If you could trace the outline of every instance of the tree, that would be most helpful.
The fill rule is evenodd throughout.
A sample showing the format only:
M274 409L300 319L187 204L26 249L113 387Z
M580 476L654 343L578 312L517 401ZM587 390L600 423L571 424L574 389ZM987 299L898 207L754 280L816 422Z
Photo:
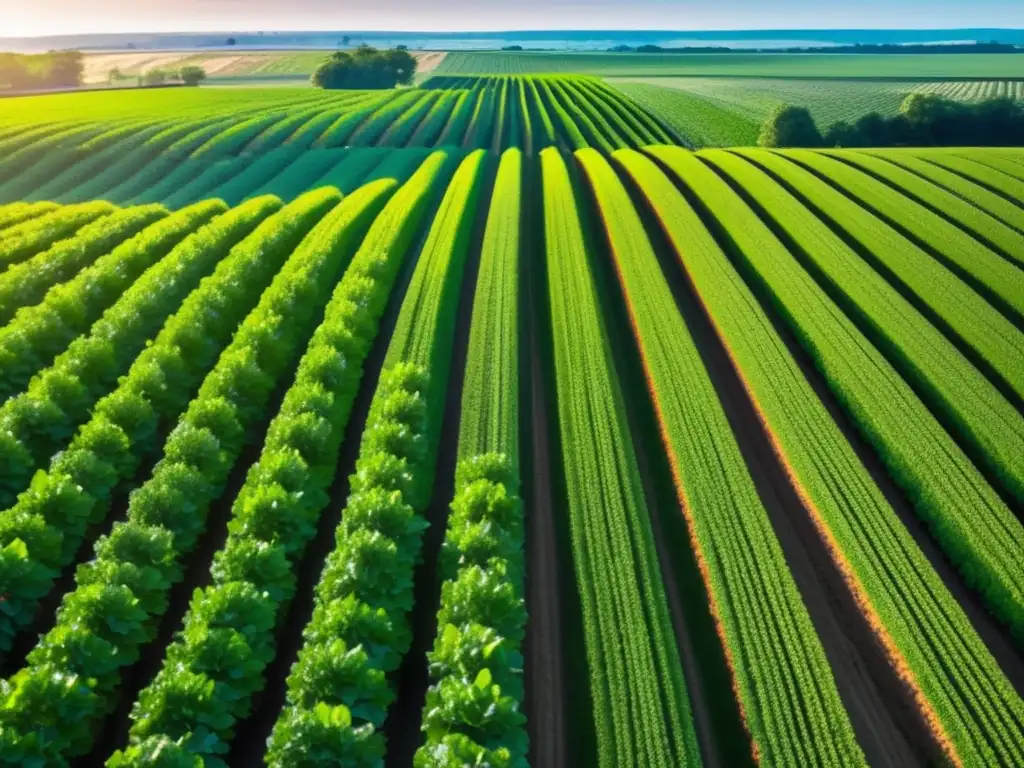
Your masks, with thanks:
M417 60L407 51L395 50L381 51L363 44L353 52L336 51L313 73L312 82L314 86L326 89L387 89L411 83L415 75Z
M64 51L48 53L49 65L43 78L45 87L56 88L72 88L81 86L84 78L84 55L78 51Z
M229 46L234 46L238 43L234 37L229 37L226 41L226 45Z
M758 138L758 145L764 147L816 147L822 145L822 138L808 108L780 105L765 122Z
M348 47L350 43L351 38L347 35L346 35L342 37L342 46L344 47Z
M140 77L140 85L149 86L158 86L166 84L168 77L168 73L161 69L153 69L143 73Z
M838 121L829 127L823 136L822 145L829 148L856 147L861 146L860 135L856 128L848 122L842 121Z
M197 86L203 81L207 79L207 74L204 68L198 66L191 65L182 67L179 73L179 77L186 86Z
M117 67L113 67L115 68L110 69L108 73L107 80L110 85L113 85L122 80L126 78L122 71Z

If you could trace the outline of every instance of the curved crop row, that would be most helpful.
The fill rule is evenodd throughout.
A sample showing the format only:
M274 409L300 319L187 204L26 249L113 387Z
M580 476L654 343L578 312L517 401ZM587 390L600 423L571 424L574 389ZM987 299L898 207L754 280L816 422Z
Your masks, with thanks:
M301 148L287 145L267 151L243 165L239 165L239 172L232 175L216 186L202 190L184 191L167 199L167 204L173 208L206 197L222 199L230 205L236 205L248 197L255 190L287 169L305 153Z
M29 201L39 201L56 200L82 181L96 175L162 134L166 134L166 126L159 123L125 131L123 136L104 147L90 146L83 147L81 153L75 155L65 163L65 168L60 172L47 171L23 198Z
M18 309L39 302L51 287L69 279L82 269L123 242L132 238L145 228L168 214L167 208L157 205L120 209L100 218L76 231L73 237L58 242L48 249L8 269L0 275L0 326L10 322Z
M13 227L40 217L53 211L58 207L56 203L50 202L43 202L33 203L20 202L0 205L0 239L5 238Z
M131 478L152 447L151 443L179 416L237 327L307 230L339 198L334 191L323 190L301 198L266 221L237 247L187 300L135 362L116 390L99 401L89 421L79 429L69 448L57 455L46 472L39 473L14 507L0 514L0 546L19 545L13 550L6 549L3 569L8 572L5 611L0 614L0 648L7 647L16 632L31 623L38 600L48 591L61 567L72 561L89 525L105 519L113 491L120 481Z
M479 92L478 88L470 90L464 90L458 95L450 117L437 141L438 146L453 146L462 147L471 120L475 111L476 100Z
M427 118L433 108L438 102L442 94L436 93L429 93L424 97L418 100L394 120L381 137L379 143L384 146L397 147L404 147L420 126Z
M40 304L20 309L11 322L0 328L0 401L23 389L35 373L44 368L76 337L88 330L89 326L147 269L168 254L185 238L227 208L221 201L207 201L159 220L97 260L70 280L51 289Z
M1019 205L1024 205L1024 183L998 170L969 158L962 157L948 152L921 150L913 150L913 154L939 167L956 173L961 176L992 190Z
M590 150L577 153L595 193L658 418L690 536L709 593L743 715L759 763L773 766L866 765L825 656L767 513L762 504L714 386L683 319L630 197L607 160ZM622 150L613 157L635 179L644 194L658 197L665 178L651 161L632 150Z
M954 219L956 211L952 211L939 215L883 183L858 170L825 155L807 150L787 150L782 153L788 158L817 172L884 220L891 221L925 244L1010 307L1019 317L1024 318L1024 273L947 220L946 216Z
M732 150L767 170L786 185L821 218L843 231L876 260L881 270L898 286L902 286L924 303L929 311L972 348L1019 396L1024 397L1024 342L1019 331L977 293L910 240L807 170L776 153L754 150Z
M841 294L847 313L867 324L886 358L952 428L960 444L971 447L976 460L989 469L1013 496L1024 501L1024 419L987 379L916 309L809 210L762 171L744 159L725 152L704 152L699 156L728 175L798 247L832 289ZM883 363L863 360L846 371L847 378L857 369L857 384L842 383L841 367L829 363L829 353L844 335L858 348L868 349L856 334L833 332L828 342L815 342L813 330L800 332L856 422L880 425L878 430L864 429L883 455L890 455L894 474L906 476L910 495L926 504L936 496L924 490L941 477L944 485L975 485L989 501L960 499L953 507L972 510L997 508L1000 515L1010 512L985 489L985 485L955 444L940 431L913 394L899 381L896 372ZM783 299L786 287L796 291L802 269L782 247L762 234L757 250L766 254L766 261L752 256L750 262L769 286L785 280L788 285L772 290L791 318L799 324L802 312L810 312L815 303L807 297ZM873 386L890 391L889 397L857 396L858 386ZM849 350L837 354L849 364L865 353ZM757 226L736 221L735 226L751 231ZM738 198L729 194L725 199L738 208ZM871 412L887 414L874 417L857 417ZM743 212L743 222L755 221ZM893 382L889 390L882 380ZM778 255L767 261L770 252Z
M441 94L409 140L406 146L411 147L426 147L439 145L439 140L449 122L463 92L449 92Z
M916 707L948 759L957 765L1018 766L1024 758L1024 705L959 606L880 491L786 348L749 288L681 194L662 175L657 190L647 194L718 335L730 355L751 400L822 541L874 631L893 668L912 693ZM671 167L697 161L680 149L660 148L652 151ZM685 166L679 174L684 183L691 176Z
M565 162L557 151L549 148L541 154L549 295L554 339L555 382L574 565L581 602L599 766L695 766L701 763L687 692L654 545L653 534L614 367L585 245L580 213Z
M218 133L191 153L190 158L210 163L237 155L256 137L271 127L287 118L287 112L272 111L254 116L233 125Z
M14 675L2 691L5 701L2 752L25 759L52 760L86 754L95 740L94 722L114 706L122 668L137 660L141 647L152 639L157 619L166 611L171 584L181 579L183 560L204 532L208 508L223 492L230 473L260 420L276 387L307 340L336 277L354 249L389 185L382 185L337 206L338 195L332 191L313 194L334 207L302 239L233 337L166 441L162 457L149 479L131 495L125 522L95 544L96 557L77 571L75 589L65 596L54 626L28 655L26 667ZM261 598L243 588L226 590L206 605L208 610L242 611L255 622L252 602ZM54 683L76 682L71 694L55 694ZM157 572L139 573L158 562Z
M340 116L335 122L328 126L312 146L319 148L330 148L342 146L348 144L350 139L363 123L383 105L388 103L397 97L394 92L384 92L373 98L362 102L355 108Z
M431 94L413 89L409 89L380 104L365 120L350 137L347 143L352 146L363 147L374 145L384 136L394 123L407 113L417 111L421 103L429 98Z
M115 153L112 159L97 168L88 168L80 163L63 174L63 190L54 199L64 203L77 202L100 198L120 202L128 198L117 195L117 190L126 187L131 179L152 164L166 164L168 156L187 156L189 142L202 143L201 135L222 129L224 124L221 118L205 118L207 119L170 124L128 153Z
M304 633L305 641L289 679L286 703L268 744L267 764L281 768L319 762L356 766L374 766L384 754L384 738L380 730L394 696L385 675L397 669L411 642L408 614L413 604L413 570L419 558L424 521L420 516L431 494L459 292L486 154L478 151L465 159L454 176L430 230L403 304L365 427L349 495L336 536L336 543L317 584L314 614Z
M965 579L983 594L991 611L1024 641L1024 527L898 373L843 314L769 230L727 185L694 157L654 150L688 185L738 246L743 258L767 289L842 405L907 496ZM847 252L845 265L828 265L831 279L857 294L859 306L890 326L889 345L905 354L903 368L923 379L928 376L945 411L978 443L983 455L1017 498L1024 500L1024 420L983 377L890 289L867 269L858 270L857 256ZM786 210L797 238L813 236L813 222L800 223L797 211ZM785 201L785 191L767 187L768 206ZM828 259L820 241L813 247L819 258ZM901 305L908 320L900 323L896 311ZM877 293L869 298L867 289L874 281ZM755 196L758 183L747 186Z
M187 296L238 242L251 233L260 222L280 207L280 201L263 197L218 217L184 240L162 260L141 275L91 329L87 335L78 338L47 368L34 377L26 391L7 400L0 408L0 463L5 470L0 479L0 509L7 509L27 486L36 469L65 444L99 399L111 391L121 376Z
M0 178L5 179L0 186L0 200L22 200L34 190L73 166L80 161L87 161L96 154L100 154L111 145L118 145L129 140L140 131L150 135L153 128L152 122L130 121L126 124L105 125L93 132L73 137L79 140L66 142L49 148L43 155L15 172L7 166L14 162L14 157L10 159L0 171ZM42 141L26 149L37 153Z
M917 157L912 151L900 150L861 150L860 154L864 156L878 157L894 165L912 172L926 180L951 192L1019 232L1024 233L1024 209L982 186L956 173Z
M1017 262L1018 266L1024 267L1024 234L1016 231L972 204L904 169L867 154L848 151L826 151L826 155L838 158L896 187L902 192L956 223L976 237L980 237ZM1024 279L1024 273L1019 278Z
M269 428L262 452L233 504L228 539L214 559L212 585L197 593L185 621L185 629L167 651L162 671L141 694L132 712L131 746L110 758L109 766L145 764L145 756L171 741L173 748L214 759L229 749L236 720L249 711L254 694L262 688L264 667L276 655L276 635L295 590L295 572L329 497L342 439L362 377L363 367L400 269L445 161L440 154L424 171L395 194L379 214L327 306L323 319L298 366L297 374ZM246 593L263 595L254 612L228 613L222 611ZM214 666L205 662L216 647L238 648ZM373 183L372 194L395 189L394 180ZM167 706L171 702L191 701L190 707ZM248 661L240 671L237 659ZM361 190L352 197L370 194Z
M526 767L527 739L519 708L523 698L521 645L525 635L524 576L524 528L519 489L518 422L518 273L522 162L518 149L507 150L501 158L482 247L464 379L454 500L438 568L443 579L437 637L429 657L431 685L427 693L422 722L427 741L416 753L415 766L436 766L444 753L461 764Z
M78 205L57 207L26 218L20 222L16 221L0 234L0 275L12 265L22 262L48 249L58 242L74 236L78 230L104 216L108 215L116 210L114 205L100 201Z

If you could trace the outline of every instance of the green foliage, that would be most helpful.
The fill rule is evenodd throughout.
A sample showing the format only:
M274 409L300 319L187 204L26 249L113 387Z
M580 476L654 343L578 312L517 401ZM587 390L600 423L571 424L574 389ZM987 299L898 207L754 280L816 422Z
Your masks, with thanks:
M181 68L178 72L178 78L187 86L196 86L207 79L207 73L205 69L199 66L193 65L189 65Z
M776 108L764 122L757 140L757 145L763 147L814 147L822 145L822 137L808 109L804 107L784 105Z
M271 767L304 764L306 750L314 742L322 761L355 765L370 764L384 749L381 727L394 696L385 677L397 669L412 640L409 617L413 601L413 576L427 522L420 516L429 500L435 469L458 294L468 244L462 233L469 227L483 170L483 153L475 153L464 160L453 177L423 247L403 304L363 433L355 472L350 479L351 492L316 592L314 614L304 633L305 642L288 682L287 702L271 736L266 761ZM344 717L316 717L316 712L334 712L341 705Z
M727 349L799 493L808 499L808 508L836 563L855 578L854 595L907 682L928 705L935 718L931 727L948 754L956 754L965 764L1012 765L1021 762L1020 731L992 713L1024 713L1024 706L953 596L938 577L791 356L746 283L686 199L666 180L660 192L647 195ZM821 291L814 280L780 261L784 250L768 229L725 182L692 155L674 148L650 149L700 200L700 207L719 219L734 241L739 264L753 263L770 293L785 291L783 320L794 329L846 407L854 405L857 423L864 427L871 409L899 396L888 416L875 415L867 429L879 449L890 452L897 441L935 454L918 456L912 467L890 463L892 479L905 484L917 475L919 492L910 495L916 509L956 558L969 545L977 554L967 563L970 583L994 572L985 562L1012 557L1013 545L992 543L979 529L996 530L1008 520L1009 511L999 511L999 501L977 473L965 478L966 463L951 470L955 457L941 471L935 466L952 442L934 443L943 437L919 402L915 406L906 389L876 384L857 396L858 378L878 376L886 365L879 354L864 360L870 347L818 293L818 310L812 302L812 293ZM900 412L919 419L895 426ZM748 157L777 156L757 150L743 150ZM1019 584L1020 568L1003 571ZM792 298L803 284L811 293ZM949 549L952 538L966 540Z
M518 298L519 220L522 164L519 150L507 150L500 165L483 245L465 375L459 445L461 460L456 473L456 493L439 564L443 582L436 642L429 658L432 685L428 691L423 720L426 743L416 752L415 765L429 765L451 745L463 761L476 765L499 757L505 765L525 766L527 747L524 718L518 710L523 698L521 647L526 618L523 596L524 562L524 532L521 502L518 496Z
M98 201L81 205L39 210L24 211L26 218L22 219L12 212L8 220L10 224L3 230L0 242L0 275L11 266L29 259L50 248L58 242L71 237L84 226L114 212L116 207L108 203Z
M338 197L326 191L303 198L264 222L249 238L238 244L198 291L193 292L151 345L136 359L117 389L96 404L90 420L81 428L69 447L54 458L47 472L38 472L13 509L0 516L0 541L5 545L17 537L28 543L33 562L52 579L72 559L88 527L105 518L116 483L131 477L144 457L150 453L154 439L185 409L190 398L262 291L308 229ZM13 635L32 620L37 601L13 583L7 590L6 610L0 618L0 641L7 645ZM138 506L152 506L158 498L175 498L181 505L178 511L188 517L191 510L182 496L190 486L205 488L205 480L188 470L170 479L161 479L137 497ZM23 534L27 530L41 541L37 552ZM177 472L173 464L162 475Z
M581 216L565 161L555 149L542 152L547 271L554 349L555 383L574 566L582 604L583 631L590 676L598 766L664 766L699 765L700 758L686 689L659 570L637 464L628 433L622 395L618 387L584 239ZM619 628L614 634L600 631L607 625Z
M365 44L353 51L336 51L312 74L312 82L315 87L327 89L389 89L399 85L408 85L413 82L418 62L408 51L397 49L380 51Z
M84 55L77 51L54 51L43 54L24 55L13 53L0 53L0 87L5 87L15 91L24 90L74 88L82 85L84 70Z
M32 473L71 437L98 399L108 394L172 313L176 312L193 289L241 239L281 205L276 199L263 198L227 213L189 236L156 265L145 271L95 325L35 376L26 391L7 400L0 409L0 461L6 468L0 488L0 508L7 508L28 485ZM126 395L121 400L121 407L131 407L132 398ZM215 286L209 286L198 295L204 295Z
M99 317L143 272L168 254L187 236L227 208L220 201L208 201L158 221L98 259L72 279L49 290L41 303L20 309L12 321L0 329L0 400L20 391L38 371L45 367L76 337L85 332Z
M235 721L247 713L253 694L263 686L263 670L273 656L275 633L295 589L294 571L315 531L317 519L328 500L327 491L333 479L342 437L360 382L362 370L387 301L434 180L441 171L444 159L438 157L384 208L333 294L322 321L298 365L297 375L268 431L263 450L233 505L228 541L214 560L214 585L196 593L183 633L167 652L166 663L152 684L143 691L133 712L132 743L140 747L158 734L173 739L188 735L195 751L210 757L224 752L230 742ZM326 685L328 690L347 678L349 668L364 669L358 648L348 654L340 639L304 658L305 667L295 673L315 690ZM397 184L393 181L379 181L356 192L340 206L332 226L340 237L344 211L375 211ZM250 611L211 614L203 606L227 589L258 594L265 622L254 625ZM210 706L181 712L167 705L169 692L192 685L217 693ZM208 664L215 635L221 644L239 637L236 652L239 662ZM364 684L378 701L386 690L382 675ZM205 721L203 712L217 712L217 722ZM391 258L381 261L381 247ZM346 702L358 713L355 701Z
M79 271L158 220L166 216L168 212L163 206L151 205L123 209L95 219L76 231L72 237L58 241L49 248L9 268L0 275L0 327L10 322L18 309L37 303L43 299L50 288L71 278Z

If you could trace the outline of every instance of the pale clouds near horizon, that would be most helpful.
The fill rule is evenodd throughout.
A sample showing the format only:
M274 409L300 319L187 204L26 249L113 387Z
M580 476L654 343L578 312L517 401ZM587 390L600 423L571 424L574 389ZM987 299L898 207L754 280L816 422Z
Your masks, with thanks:
M619 28L648 29L870 28L883 27L1024 27L1024 0L989 0L973 3L944 0L850 0L841 4L814 0L557 0L515 0L509 3L492 0L0 0L0 37L72 33L243 30L482 30Z

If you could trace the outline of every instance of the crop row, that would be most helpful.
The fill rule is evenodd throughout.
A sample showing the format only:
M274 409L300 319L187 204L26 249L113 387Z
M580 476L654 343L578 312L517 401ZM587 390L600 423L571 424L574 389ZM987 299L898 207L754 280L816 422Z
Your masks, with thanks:
M786 308L786 320L851 418L955 564L987 600L993 612L1024 638L1024 560L1016 543L1024 538L1023 526L907 382L914 382L930 404L954 426L961 443L972 447L1019 498L1024 476L1024 418L935 328L802 205L744 160L719 153L711 161L731 174L767 210L829 278L853 312L867 318L883 349L888 349L895 365L888 362L771 232L725 183L696 159L672 157L672 168L687 182L743 254L742 260L771 294L773 304Z
M223 260L209 279L203 281L134 362L115 390L100 400L67 449L56 455L46 472L38 473L13 508L0 513L0 545L17 545L13 558L5 564L11 574L4 613L0 616L0 641L7 648L16 632L32 622L38 600L49 591L60 568L73 561L88 527L105 519L117 484L132 477L151 450L151 443L177 419L231 337L236 325L245 317L309 226L337 199L326 191L310 194L264 222Z
M6 748L27 758L74 756L89 752L95 739L94 721L115 704L121 669L138 659L140 648L151 640L159 619L167 610L170 587L182 577L183 560L203 535L210 506L223 493L226 482L245 445L253 438L271 397L307 339L338 273L348 261L390 187L385 182L338 205L336 192L313 192L296 220L320 219L314 228L301 227L300 242L232 338L167 439L162 457L147 481L131 494L125 520L95 543L95 558L78 569L75 588L65 596L54 626L27 657L27 666L6 683L5 697L23 702L11 723L5 723ZM210 612L251 612L260 595L240 585L217 593L205 605ZM108 446L108 457L122 464L127 461ZM60 721L70 713L73 727ZM173 692L187 697L188 687Z
M226 208L220 201L207 201L157 221L95 261L72 278L51 288L40 303L22 308L8 324L0 328L0 401L22 390L37 372L48 365L74 339L88 330L104 311L150 267L168 254L186 237Z
M804 203L856 243L861 252L870 254L876 268L886 274L927 309L931 316L949 328L1009 386L1020 394L1024 393L1024 355L1020 335L1011 322L922 247L805 168L777 154L750 150L735 150L767 170L801 198ZM893 203L900 206L903 202L897 198ZM1015 276L1010 282L1020 283Z
M462 764L524 766L527 750L525 719L519 710L523 697L521 645L525 634L524 581L524 530L519 488L518 427L518 274L522 163L520 150L510 149L502 155L482 246L464 379L455 492L438 566L442 583L435 643L429 657L430 682L421 725L427 739L417 753L415 765L436 765L438 755L447 754Z
M684 196L667 192L649 198L715 329L741 375L742 381L818 532L889 657L890 663L913 693L918 708L950 760L973 765L1015 765L1020 764L1024 705L959 606L875 483L793 359L739 273L721 249L693 250L692 231L681 226L694 215ZM701 206L720 217L742 260L757 261L773 246L772 234L753 216L744 216L745 205L725 183L694 156L676 148L650 149L701 201ZM964 520L969 511L939 507L942 499L928 499L935 507L916 506L922 516L930 512L940 534L942 525L955 526L963 535L975 523ZM800 306L787 297L781 316L791 323L790 314L798 316L797 339L816 314L821 322L840 317L825 306ZM839 343L837 328L816 333L816 343ZM933 492L964 492L967 483L951 488L940 478ZM969 510L992 520L999 512L991 507ZM798 274L790 270L786 280L799 287ZM1001 551L998 557L1014 557L1014 551ZM773 292L781 289L777 279L771 286Z
M107 215L99 217L75 232L73 236L56 242L50 247L0 273L0 326L9 323L18 309L40 302L50 288L71 278L82 269L123 242L130 239L151 224L167 215L167 209L158 205L147 205L116 210Z
M26 391L10 396L0 408L0 462L6 468L0 486L0 508L5 509L15 502L17 494L26 489L33 473L71 437L100 398L108 394L169 317L180 309L184 300L233 247L281 204L275 199L262 198L233 210L190 235L159 263L145 272L92 327L88 333L78 338L47 367L36 373ZM25 368L27 363L10 363Z
M821 646L709 375L679 311L639 217L610 163L600 156L588 151L578 153L594 190L641 355L677 486L676 490L709 593L757 760L769 765L866 765L865 759L857 743ZM626 149L613 156L650 201L678 194L668 179L647 157ZM714 252L714 245L694 212L672 220L672 226L686 231L687 256Z
M554 148L541 153L549 294L554 346L555 380L573 558L581 604L599 766L676 766L701 764L689 701L657 559L648 511L631 440L585 244L581 215L566 163Z
M381 377L372 401L335 544L318 582L313 616L304 632L304 643L288 681L287 700L268 745L267 763L272 766L306 765L324 762L356 766L377 766L385 750L381 729L394 696L386 676L398 668L412 640L408 617L413 601L413 576L426 523L421 516L431 497L459 295L485 160L484 152L468 155L452 178L422 249L389 344Z
M938 213L908 198L886 184L840 162L823 153L816 153L805 150L786 150L784 156L812 170L883 220L892 223L926 248L963 277L1000 304L1019 321L1024 322L1024 286L1019 279L1020 270L948 219L956 219L956 211ZM986 236L996 236L995 232L986 231Z
M576 149L591 146L604 150L676 141L658 118L620 92L591 77L544 77L525 78L431 78L425 88L379 93L357 91L325 94L319 99L254 101L255 109L239 103L234 113L222 109L173 115L168 105L147 116L116 119L120 110L110 107L108 116L87 121L66 117L51 130L22 131L0 139L0 202L47 200L74 202L103 198L122 204L163 203L173 208L221 194L234 205L271 178L303 159L310 150L357 146L452 146L491 149L522 147L529 152L560 143Z
M227 540L213 560L211 585L195 592L181 632L166 651L162 669L139 696L131 713L130 747L112 757L108 765L138 765L162 749L185 750L215 763L228 752L235 722L249 711L253 694L263 686L263 668L273 657L276 632L295 587L294 564L316 529L317 517L327 502L341 440L379 320L402 259L402 241L416 225L414 211L430 185L436 162L384 206L397 183L383 180L367 186L346 199L303 243L306 254L345 254L355 249L368 225L370 229L326 307L323 318L298 364L296 376L269 428L259 460L248 471L247 478L232 507ZM409 218L393 231L381 231L395 222L396 212Z

